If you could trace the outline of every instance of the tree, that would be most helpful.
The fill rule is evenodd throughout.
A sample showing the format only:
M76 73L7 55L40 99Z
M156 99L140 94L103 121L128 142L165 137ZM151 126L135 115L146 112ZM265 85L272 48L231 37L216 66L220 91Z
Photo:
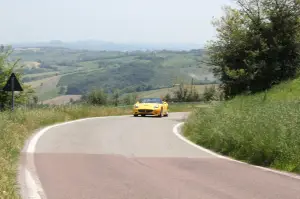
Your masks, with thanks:
M195 86L192 85L188 94L186 98L186 101L191 102L199 101L200 100L200 96L196 89L195 90Z
M123 100L124 104L129 105L134 104L135 103L137 99L137 95L134 93L130 93L132 94L127 94L124 98Z
M24 91L20 92L15 92L14 98L15 100L15 104L18 105L26 104L30 102L31 97L34 92L32 88L28 85L23 84L22 79L23 74L22 73L22 69L19 65L19 60L17 60L13 62L9 61L9 57L13 52L13 51L10 46L8 46L4 47L3 44L0 48L0 85L1 89L4 87L7 82L7 81L11 74L12 73L14 72L21 85ZM3 110L9 109L11 105L12 92L6 92L2 91L1 93L0 91L0 103Z
M38 103L38 96L33 96L33 103L36 104Z
M116 91L115 89L112 96L113 104L116 106L118 106L120 99L120 92L117 88Z
M213 66L213 71L216 77L222 81L221 85L226 99L242 93L253 93L262 91L268 89L273 85L288 79L295 78L299 69L300 61L299 53L300 25L300 1L296 0L236 0L237 8L225 7L225 15L219 19L214 21L213 24L216 28L217 32L217 40L210 42L207 47L209 59L207 63Z
M175 90L174 92L174 96L176 100L182 102L186 101L186 99L188 95L188 89L184 87L184 85L182 82L179 86L178 90Z
M106 105L107 103L107 96L105 92L101 89L99 90L94 90L87 95L87 99L86 97L88 103L94 105Z
M72 98L70 98L69 103L72 103L70 104L74 103L74 99Z
M66 90L66 87L62 86L61 85L59 92L59 94L65 94Z
M213 85L209 87L205 86L205 89L203 95L204 101L208 102L214 100L216 96L216 89L214 85Z
M164 97L164 101L170 102L171 100L171 96L168 92Z

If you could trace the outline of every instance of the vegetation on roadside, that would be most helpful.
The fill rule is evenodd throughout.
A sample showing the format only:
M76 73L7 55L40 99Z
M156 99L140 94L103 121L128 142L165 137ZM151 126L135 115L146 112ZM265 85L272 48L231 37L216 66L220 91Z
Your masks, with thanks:
M214 23L217 27L218 39L208 45L209 62L214 68L214 74L222 80L221 88L226 101L206 109L195 110L184 126L184 133L191 141L225 155L257 165L270 167L292 172L300 173L300 112L299 96L300 92L300 79L297 78L300 65L300 50L299 45L300 37L300 5L300 1L258 0L236 0L238 8L234 9L229 7L226 8L226 15Z
M169 103L196 102L204 102L217 101L222 100L222 93L218 91L215 85L203 86L203 92L199 93L197 89L196 91L195 85L184 85L182 82L178 87L174 88L170 91L164 89L164 95L159 95L159 92L154 92L150 97L160 97L161 98ZM141 93L131 93L121 96L119 90L117 89L110 95L106 93L103 89L95 89L85 95L83 95L81 99L72 103L83 103L95 105L112 105L116 106L121 105L133 105L139 99L144 97L148 97L150 95L144 95Z
M265 166L292 172L300 173L300 112L300 105L299 101L300 97L300 78L290 82L281 84L275 87L269 91L249 96L244 95L209 108L195 110L183 127L184 133L187 138L202 146L213 150L219 153L256 165Z
M19 66L19 60L12 62L8 60L10 55L13 51L10 47L6 47L2 46L0 48L0 82L1 91L3 89L6 84L8 79L13 72L14 72L20 83L24 91L22 92L15 92L15 103L18 104L22 104L27 103L30 98L32 95L33 91L30 86L26 85L23 84L20 80L22 77L22 71L18 70L17 70ZM5 110L9 108L10 108L11 104L12 93L10 92L3 91L1 92L0 93L0 110Z
M218 19L213 22L217 32L217 39L208 43L207 49L208 59L206 63L213 66L214 75L221 81L221 88L223 89L226 100L240 94L261 92L283 81L297 77L300 64L300 48L299 44L300 40L300 2L292 0L235 0L237 8L225 7L225 16Z

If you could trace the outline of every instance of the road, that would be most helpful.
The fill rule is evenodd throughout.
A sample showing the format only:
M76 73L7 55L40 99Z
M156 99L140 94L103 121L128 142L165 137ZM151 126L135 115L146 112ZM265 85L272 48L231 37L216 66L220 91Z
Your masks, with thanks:
M183 120L187 115L186 113L171 113L168 117L162 118L125 116L108 118L86 120L55 127L42 134L36 143L29 141L22 154L21 164L22 168L19 178L20 184L32 188L32 196L36 190L40 189L41 197L36 196L36 198L58 199L164 199L250 199L293 199L300 198L300 180L296 179L217 157L197 148L178 138L172 130L174 126ZM24 198L29 198L29 191L23 187L21 193ZM35 153L25 153L31 148Z

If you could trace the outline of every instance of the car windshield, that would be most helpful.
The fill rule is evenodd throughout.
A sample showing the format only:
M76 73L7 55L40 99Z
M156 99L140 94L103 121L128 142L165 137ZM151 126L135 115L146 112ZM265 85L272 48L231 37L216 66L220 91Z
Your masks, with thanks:
M158 103L162 104L162 100L159 98L142 98L144 99L140 99L139 102L140 103Z

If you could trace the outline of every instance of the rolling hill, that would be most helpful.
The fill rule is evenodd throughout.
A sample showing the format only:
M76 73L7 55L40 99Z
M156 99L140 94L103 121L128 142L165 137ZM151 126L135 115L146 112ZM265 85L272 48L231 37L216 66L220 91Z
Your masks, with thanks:
M202 47L202 45L191 43L164 43L156 44L150 43L152 44L146 43L119 43L103 41L95 40L86 40L70 42L65 42L58 40L48 41L50 42L22 43L17 43L13 44L13 47L18 48L27 48L29 47L34 48L47 47L62 48L66 48L78 50L82 50L83 49L97 51L101 50L112 51L126 51L147 50L158 50L162 49L171 50L184 50L197 49Z
M136 92L136 94L139 98L156 97L163 97L167 94L170 94L171 97L174 97L174 93L178 88L178 86L176 86L169 88L165 88L153 90L148 91ZM209 84L207 85L195 85L194 87L196 91L200 94L204 94L203 93L206 87L214 85L217 86L217 84ZM189 89L190 85L185 85L185 87Z
M203 50L178 51L170 51L166 50L156 51L134 51L130 52L112 51L100 51L78 50L63 48L42 47L38 48L34 48L16 49L11 57L12 61L21 57L21 62L24 66L22 69L25 75L22 81L34 87L40 100L47 100L64 95L82 95L94 89L102 89L110 94L115 89L119 89L122 94L126 93L139 92L172 87L172 85L181 82L190 83L193 78L194 84L208 84L217 82L213 76L210 68L201 62L205 53Z

